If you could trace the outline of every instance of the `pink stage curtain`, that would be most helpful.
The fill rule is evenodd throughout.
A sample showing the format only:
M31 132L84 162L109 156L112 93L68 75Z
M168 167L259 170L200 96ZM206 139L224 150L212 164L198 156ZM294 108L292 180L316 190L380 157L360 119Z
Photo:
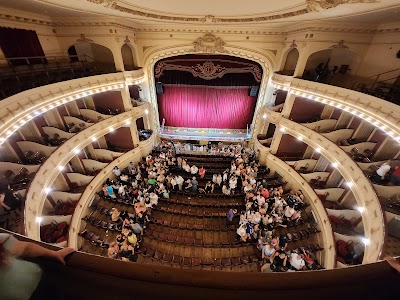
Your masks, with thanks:
M164 94L158 96L158 104L160 119L166 118L165 126L199 128L239 129L245 129L247 124L251 124L256 104L256 97L248 97L249 87L223 87L201 86L174 86L164 85Z

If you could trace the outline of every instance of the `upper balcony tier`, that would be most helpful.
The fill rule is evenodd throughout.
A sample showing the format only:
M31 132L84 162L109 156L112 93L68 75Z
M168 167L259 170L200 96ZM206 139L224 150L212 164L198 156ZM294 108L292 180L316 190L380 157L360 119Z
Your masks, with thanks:
M400 143L400 106L394 104L373 96L356 91L335 86L295 78L291 76L282 75L274 73L271 79L272 86L276 88L288 91L292 94L301 96L319 102L341 109L361 118L379 128L385 132L395 140Z

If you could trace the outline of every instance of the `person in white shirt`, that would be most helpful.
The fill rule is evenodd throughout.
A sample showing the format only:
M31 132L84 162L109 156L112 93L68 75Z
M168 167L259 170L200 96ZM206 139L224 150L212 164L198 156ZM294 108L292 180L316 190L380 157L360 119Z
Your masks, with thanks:
M213 174L212 181L212 182L217 183L217 174Z
M177 179L176 181L175 177L172 177L171 181L170 182L172 186L172 188L175 192L177 189Z
M295 253L291 253L290 256L290 265L297 270L302 270L305 265L305 261L303 259L299 254Z
M216 184L218 184L218 186L221 186L222 181L222 177L221 174L218 174L217 178L216 179Z
M376 170L376 174L373 176L372 181L373 181L377 183L383 183L383 182L385 179L386 174L390 171L391 167L390 166L390 161L388 161L383 164Z
M117 167L119 166L115 166L113 170L114 175L117 177L119 177L121 174L121 170Z
M196 173L197 175L198 169L195 165L192 165L191 169L190 167L191 174L195 175Z
M177 176L175 180L176 180L177 185L178 183L179 191L182 191L183 184L184 180L182 176L178 175L180 176Z

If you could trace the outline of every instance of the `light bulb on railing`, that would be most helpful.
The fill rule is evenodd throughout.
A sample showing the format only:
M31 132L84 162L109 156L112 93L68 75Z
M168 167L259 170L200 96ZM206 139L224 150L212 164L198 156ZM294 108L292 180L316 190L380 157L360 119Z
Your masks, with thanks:
M149 110L147 109L145 109L145 114L149 114Z
M263 114L263 119L266 119L267 118L267 114Z
M335 161L333 164L332 162L332 167L337 168L338 165Z
M59 171L63 171L64 170L64 166L58 166Z
M44 190L46 194L50 193L52 190L52 189L48 187L47 186Z
M93 137L91 138L92 142L98 141L97 140L97 138L95 137Z
M365 246L366 244L366 246L370 244L370 240L366 238L362 238L362 242L363 242Z
M361 213L363 213L365 210L365 208L361 206L356 207L356 209Z
M346 185L350 188L353 186L353 182L346 182Z
M302 136L298 136L297 139L297 140L302 141L303 141L303 137Z
M39 216L35 218L35 222L39 224L41 224L42 220L43 222L43 217L39 217Z
M321 153L321 147L320 149L319 147L315 149L316 152Z

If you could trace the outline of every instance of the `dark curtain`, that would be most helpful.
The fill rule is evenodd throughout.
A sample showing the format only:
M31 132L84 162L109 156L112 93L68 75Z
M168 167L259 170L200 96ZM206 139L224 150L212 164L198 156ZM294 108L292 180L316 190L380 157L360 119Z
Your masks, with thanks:
M158 105L161 125L163 117L166 121L165 126L196 128L242 129L246 128L247 124L251 124L256 104L256 97L249 97L249 87L223 87L201 86L164 86L164 94L158 95Z
M46 55L44 53L37 35L35 31L31 30L18 29L5 27L0 27L0 46L6 58L8 58L9 64L13 65L34 64L41 64L47 62L45 58L29 59L28 60L22 59L13 59L11 58L26 57L43 57Z

